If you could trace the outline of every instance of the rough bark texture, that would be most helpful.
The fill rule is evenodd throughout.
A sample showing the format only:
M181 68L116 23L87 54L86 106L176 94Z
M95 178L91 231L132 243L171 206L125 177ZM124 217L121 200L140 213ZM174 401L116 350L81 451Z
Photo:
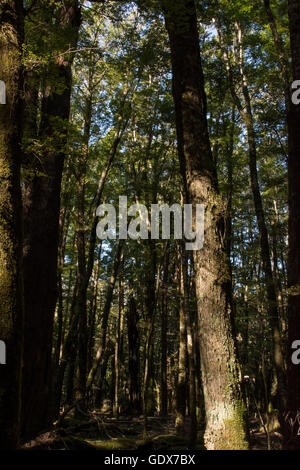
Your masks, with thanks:
M20 181L20 164L21 160L20 141L20 128L22 122L20 100L22 87L21 60L21 44L23 37L23 3L19 0L1 1L0 8L0 79L6 84L6 104L0 104L0 263L1 267L0 278L0 340L5 343L6 353L6 364L0 364L0 450L11 450L17 447L19 439L20 417L21 363L22 353L23 317L23 297L21 259L21 250L22 230L21 215L22 211Z
M299 248L300 244L300 193L299 189L300 173L300 105L291 104L288 116L289 140L289 154L288 167L289 189L289 242L288 265L288 286L289 290L288 307L288 318L289 322L288 331L288 402L286 419L287 423L285 435L286 447L288 448L300 450L300 437L299 433L300 423L300 366L292 364L291 357L293 351L291 346L295 340L300 340L300 252ZM289 13L293 74L293 80L300 80L300 4L299 0L289 0Z
M50 423L49 409L51 410L49 395L51 384L51 362L53 319L57 295L57 262L61 183L67 137L67 124L70 110L71 76L71 56L64 55L56 60L52 65L42 103L41 120L39 136L46 146L41 165L33 179L26 180L24 196L24 283L25 303L24 376L22 418L22 429L24 437L31 437ZM66 36L66 51L70 44L76 45L80 18L80 12L76 1L69 0L61 10L59 23ZM56 91L53 79L62 85L60 92ZM58 129L60 134L58 140Z
M203 249L194 252L194 259L200 341L201 364L206 415L205 445L209 449L246 449L248 445L244 425L243 406L241 398L238 369L232 332L230 296L230 272L226 251L224 219L225 213L224 204L218 192L216 172L211 152L206 117L206 101L200 53L195 4L190 0L173 2L166 0L163 2L165 18L170 40L173 75L173 93L175 105L179 156L189 202L203 204L205 208L205 233Z

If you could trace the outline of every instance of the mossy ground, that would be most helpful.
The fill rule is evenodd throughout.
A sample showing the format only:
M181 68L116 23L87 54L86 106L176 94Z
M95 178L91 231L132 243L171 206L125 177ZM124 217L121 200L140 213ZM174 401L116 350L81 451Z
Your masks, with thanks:
M174 434L174 418L161 419L161 418L148 418L148 435L145 437L143 428L144 424L143 418L132 418L122 417L118 419L102 415L90 420L80 420L67 417L62 424L54 430L44 434L29 443L25 444L24 448L29 449L45 449L43 450L57 449L78 450L76 449L91 450L151 450L155 451L164 450L190 450L188 439ZM196 444L196 449L203 449L202 445L200 443Z
M191 447L187 438L175 435L175 418L162 419L157 417L148 419L148 434L145 438L143 431L143 418L132 418L125 417L115 418L102 415L96 419L86 420L80 420L67 417L59 427L40 436L23 446L24 449L33 450L56 450L60 449L71 450L98 450L102 451L125 450L165 451L176 450L180 451L189 450L205 450L202 439L203 430L198 432L198 440L195 445ZM242 430L234 419L233 422L228 421L225 430L216 445L216 449L223 450L244 450L249 448L248 443L240 439ZM251 419L251 432L250 449L267 449L266 437L260 429L259 421ZM280 448L280 438L274 432L272 436L273 448Z

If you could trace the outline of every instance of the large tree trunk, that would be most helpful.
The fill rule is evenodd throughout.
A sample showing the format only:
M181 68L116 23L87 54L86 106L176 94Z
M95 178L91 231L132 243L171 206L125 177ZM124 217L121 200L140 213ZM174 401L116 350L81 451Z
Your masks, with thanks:
M1 345L5 347L5 364L0 364L0 450L12 450L18 446L20 425L20 406L22 345L23 329L23 295L21 259L22 241L22 208L20 182L20 165L21 161L20 136L20 130L22 119L20 100L22 87L21 60L21 46L23 39L23 3L19 0L7 0L0 3L0 79L5 83L6 89L5 104L0 104L0 249L0 335Z
M72 81L70 56L63 55L53 62L42 102L41 119L39 136L44 143L45 149L41 167L34 178L26 181L24 197L24 277L25 311L24 362L24 373L22 424L24 437L31 437L50 423L50 413L51 363L52 338L54 310L57 298L57 262L61 183L67 140L67 123L69 118L71 86ZM65 50L76 45L80 19L80 10L75 0L70 0L61 8L59 24L66 37ZM51 88L54 78L63 86L61 94ZM60 135L57 139L58 122Z
M238 368L232 332L230 296L231 289L230 272L226 251L224 214L225 210L224 203L218 192L216 172L211 152L206 115L206 100L199 44L195 4L192 0L172 2L164 0L164 13L170 40L173 75L173 93L175 105L179 156L189 202L194 205L203 203L205 210L205 233L203 249L194 252L194 260L200 339L201 364L206 413L205 445L209 449L247 449L248 445L244 426L243 405L241 397Z
M291 103L288 116L289 144L288 176L289 182L289 242L288 265L288 286L289 290L288 305L288 317L289 321L288 330L288 390L287 423L285 435L286 447L294 449L300 450L300 437L299 433L300 421L300 366L292 363L291 358L293 351L292 346L295 340L300 340L300 249L300 193L299 189L300 173L300 104ZM292 54L293 80L300 80L300 4L299 0L289 0L290 37Z

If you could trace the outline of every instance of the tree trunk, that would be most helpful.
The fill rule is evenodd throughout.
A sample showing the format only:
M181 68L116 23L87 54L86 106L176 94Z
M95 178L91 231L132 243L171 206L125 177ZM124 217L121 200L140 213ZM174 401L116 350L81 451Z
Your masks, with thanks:
M188 200L192 205L203 204L205 209L205 233L203 249L194 252L194 262L200 338L200 352L206 415L205 445L209 449L244 449L248 448L244 424L244 412L240 388L238 367L232 332L230 296L231 291L230 272L226 251L224 214L226 209L218 191L216 173L211 151L207 125L205 90L200 53L195 4L192 0L172 2L163 0L164 12L170 40L173 75L173 93L175 105L178 147L182 175L185 183Z
M89 270L87 273L86 258L85 208L85 191L87 167L89 156L89 143L91 131L93 100L93 94L90 92L86 100L84 111L85 120L84 123L83 144L82 153L78 166L78 185L77 206L78 210L77 215L77 223L76 238L78 266L78 290L75 308L76 310L75 315L78 316L78 325L79 329L78 336L78 390L77 397L80 402L80 409L86 410L86 386L87 372L88 350L87 311L87 291L94 264L94 248L89 265ZM90 71L88 86L90 90L92 86L93 75Z
M131 296L129 300L129 304L127 316L128 338L128 359L129 381L129 413L132 415L139 415L141 411L140 390L139 358L139 350L140 346L139 341L139 334L137 326L138 316L136 306L135 299Z
M185 288L183 274L183 270L180 249L179 250L179 260L180 270L178 278L179 278L179 294L180 298L179 303L179 346L178 369L178 378L176 392L176 415L175 430L178 435L184 435L185 427L184 429L186 411L187 393L187 342L186 319Z
M183 249L181 259L181 274L183 282L184 307L186 331L187 350L189 374L188 378L189 396L189 413L191 422L189 434L190 445L193 449L197 440L197 422L196 399L196 382L195 359L195 346L192 332L193 324L191 313L189 306L188 276L187 270L188 266L187 253Z
M0 276L0 339L5 355L5 364L0 364L0 450L12 450L18 447L20 426L22 341L23 341L23 288L21 255L22 245L22 209L20 181L21 147L21 125L22 121L21 104L22 79L21 68L21 47L23 39L23 3L19 0L3 0L0 6L0 78L5 84L6 89L5 104L0 104L0 180L1 184L0 195L0 263L1 267Z
M168 323L168 291L167 287L169 270L169 253L168 248L165 255L164 266L164 272L162 282L162 286L161 327L161 360L160 395L160 416L165 417L168 413L168 398L167 375L167 365L168 343L167 339Z
M89 371L92 366L93 361L94 345L95 340L96 320L97 311L98 303L99 279L101 262L102 244L102 240L99 245L98 251L98 255L97 266L95 269L95 274L94 289L91 303L90 307L88 329L89 329L88 336L88 358L87 365Z
M122 359L121 355L122 351L123 329L124 319L124 285L123 281L124 269L124 258L122 253L120 264L119 287L119 306L118 311L117 330L116 334L115 355L115 383L114 396L113 415L118 417L119 411L119 399L120 379L121 365Z
M259 185L257 166L257 160L256 139L251 102L244 66L242 36L242 30L237 22L235 26L237 36L238 52L238 63L240 75L242 83L242 92L245 105L243 106L242 102L236 92L233 81L231 66L219 24L218 29L219 35L224 54L228 76L230 89L233 100L237 107L246 127L249 150L249 165L251 186L258 228L260 245L261 256L265 281L268 306L268 314L273 336L273 343L274 363L278 386L277 400L279 412L279 419L282 427L284 424L283 414L286 400L286 383L285 366L282 349L280 329L280 322L278 310L276 290L272 272L268 234L263 205Z
M144 370L143 385L142 404L144 419L144 434L147 434L148 428L147 416L153 411L154 406L154 395L152 394L151 385L154 381L153 358L153 345L154 327L157 308L157 298L160 273L157 273L157 277L156 279L157 263L155 245L153 240L149 240L150 260L150 268L147 274L146 299L146 333L144 355Z
M67 125L69 117L71 86L72 81L70 56L59 56L51 66L42 102L41 117L39 136L44 143L45 148L41 169L42 175L38 174L25 182L24 203L24 276L25 310L24 359L24 371L22 421L23 436L28 438L33 436L51 423L50 407L51 378L52 374L51 367L52 337L54 313L57 296L57 262L61 183L67 138ZM70 0L61 8L59 22L61 30L65 34L66 40L64 52L71 45L76 47L80 18L80 10L75 0ZM63 91L59 93L51 89L53 77L63 85ZM58 122L60 135L59 142L57 138ZM47 144L52 139L51 145Z
M90 391L95 379L98 372L101 372L104 353L106 347L108 322L111 305L113 298L113 293L120 265L121 259L122 254L124 246L124 241L120 240L117 247L113 265L110 280L107 289L105 303L103 311L101 327L101 334L100 343L96 355L93 366L89 372L87 383L87 390ZM99 379L99 383L104 378L102 375Z
M249 162L251 186L260 238L260 243L261 255L267 292L268 308L268 314L273 336L273 342L274 362L278 385L278 400L279 418L281 426L285 426L283 416L286 400L286 377L285 366L282 349L280 329L280 323L275 285L272 272L270 252L268 233L260 191L258 179L257 166L257 162L256 141L252 111L246 76L243 67L243 58L242 31L237 23L236 28L238 38L239 52L239 62L240 72L243 84L242 90L245 102L245 111L241 113L244 120L247 131L249 150Z

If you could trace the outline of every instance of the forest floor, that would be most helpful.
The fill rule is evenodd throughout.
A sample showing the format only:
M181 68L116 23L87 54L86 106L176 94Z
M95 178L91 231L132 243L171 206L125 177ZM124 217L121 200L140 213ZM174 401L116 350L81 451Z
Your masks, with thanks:
M250 420L250 438L251 450L268 450L268 439L267 434L261 425L259 420L255 418ZM280 450L282 443L282 436L275 427L275 429L269 432L269 450Z
M89 419L80 420L73 418L65 418L62 424L50 431L43 433L33 440L23 445L23 450L144 450L148 451L190 450L188 439L174 434L175 417L162 418L158 417L147 417L147 435L145 436L144 428L145 422L143 417L121 417L117 418L97 412L89 414ZM262 429L258 420L253 418L250 423L250 440L251 450L268 450L268 441L266 432ZM273 430L270 434L270 444L272 450L279 450L281 445L281 435ZM192 450L204 450L203 445L200 440ZM186 435L188 435L189 421L187 418L186 423Z

